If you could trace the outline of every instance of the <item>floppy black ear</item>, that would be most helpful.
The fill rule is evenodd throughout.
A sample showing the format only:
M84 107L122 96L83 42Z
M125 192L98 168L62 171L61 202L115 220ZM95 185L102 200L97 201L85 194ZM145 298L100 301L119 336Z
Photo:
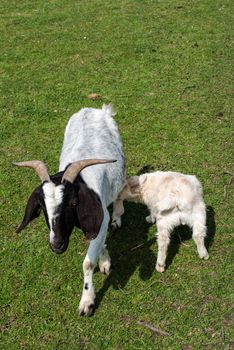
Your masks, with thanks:
M88 240L91 240L96 238L99 232L103 219L104 215L101 202L99 197L94 191L90 189L84 184L80 184L78 192L78 197L79 203L77 207L77 213L79 225Z
M31 221L36 218L40 215L41 207L39 199L39 192L37 187L36 190L33 191L28 200L27 205L25 210L25 214L22 222L16 230L17 234L18 233L26 227L29 223Z

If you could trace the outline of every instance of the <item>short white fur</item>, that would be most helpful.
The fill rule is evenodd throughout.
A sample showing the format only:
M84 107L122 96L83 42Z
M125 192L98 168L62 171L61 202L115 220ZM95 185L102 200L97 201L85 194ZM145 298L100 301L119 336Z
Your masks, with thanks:
M61 203L62 203L64 186L60 185L56 186L54 183L50 182L46 182L43 186L42 188L44 193L44 198L50 229L50 235L49 240L52 245L54 242L55 232L54 234L52 222L56 217L56 210Z
M113 222L111 223L115 226L121 226L121 215L124 213L123 200L145 203L150 211L150 215L146 217L147 222L153 223L156 222L157 230L158 253L156 267L157 271L162 272L165 270L167 250L170 240L170 236L174 228L179 225L185 224L193 229L193 238L196 244L199 257L205 259L209 258L207 250L204 244L204 239L206 235L206 207L203 198L203 193L201 184L195 176L174 172L168 172L156 171L158 172L145 174L138 176L131 177L127 179L127 184L114 204Z
M101 272L108 274L110 267L110 258L107 250L105 247L105 243L110 216L106 207L114 201L126 183L125 168L125 161L122 146L122 142L118 131L118 127L113 117L115 113L110 105L104 105L102 109L86 108L82 109L71 117L68 123L65 131L64 140L60 161L59 171L63 171L67 165L76 161L86 159L115 159L116 163L111 163L91 166L82 170L80 174L87 186L98 194L101 201L104 216L102 224L96 239L91 241L83 264L84 280L83 290L78 312L82 315L89 315L92 313L95 299L95 292L92 281L93 272L98 259L100 258L99 265Z

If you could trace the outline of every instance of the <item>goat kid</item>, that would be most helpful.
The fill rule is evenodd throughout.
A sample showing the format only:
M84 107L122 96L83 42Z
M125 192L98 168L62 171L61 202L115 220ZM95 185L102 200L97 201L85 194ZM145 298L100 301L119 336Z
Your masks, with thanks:
M64 140L60 161L59 172L50 176L44 163L40 161L28 161L14 164L20 167L30 167L34 169L41 179L42 184L33 191L28 200L23 221L16 231L19 232L27 226L29 222L39 216L42 209L50 232L49 239L49 244L53 252L59 254L65 252L69 243L69 238L75 226L81 229L90 242L86 256L83 263L84 281L83 290L79 308L79 315L91 315L94 309L95 293L92 281L93 272L98 259L100 271L109 275L111 261L105 243L109 220L108 205L114 201L126 183L125 176L125 162L122 148L122 144L117 125L113 118L114 113L111 107L103 105L102 109L84 108L70 118L65 131Z
M176 172L166 172L158 171L154 173L148 173L127 178L127 184L119 195L117 200L114 204L113 209L113 218L112 225L114 228L121 227L121 216L124 213L123 200L144 203L150 211L150 215L146 217L146 221L150 223L156 223L157 229L158 256L157 257L156 270L159 272L165 272L167 250L170 240L170 235L175 227L182 224L191 227L193 231L192 237L196 244L199 257L206 260L209 256L204 243L204 239L206 235L206 207L203 198L203 193L201 184L195 176L191 175L186 175Z

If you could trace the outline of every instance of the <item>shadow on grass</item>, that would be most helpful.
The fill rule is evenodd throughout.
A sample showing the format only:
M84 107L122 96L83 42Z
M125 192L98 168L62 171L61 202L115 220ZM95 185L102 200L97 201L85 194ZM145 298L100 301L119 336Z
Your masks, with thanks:
M149 173L154 171L154 167L150 164L148 164L144 166L137 172L137 176L139 176L145 173Z
M207 206L207 233L206 242L206 246L209 252L209 248L212 246L216 232L215 214L213 207L209 206Z
M148 240L148 230L150 226L145 220L145 218L148 214L147 208L143 205L125 202L125 214L122 218L122 228L109 234L107 241L107 247L113 264L113 268L110 274L105 280L102 288L96 293L96 302L95 307L98 308L105 294L110 286L120 290L124 288L136 269L139 269L140 278L146 280L150 278L155 270L157 250L156 242L155 238ZM168 250L166 266L168 268L172 263L179 250L181 243L187 240L190 240L192 236L192 231L186 226L179 226L174 231L171 237L171 241ZM213 243L216 229L215 220L215 214L212 206L207 206L207 231L206 246L208 250ZM151 246L154 245L153 251L152 253Z
M111 273L106 279L102 288L97 292L95 305L97 309L109 287L112 286L116 289L120 290L125 287L130 278L138 268L139 270L140 279L146 280L150 278L155 269L156 255L150 249L152 245L156 245L155 238L148 240L148 230L150 225L145 221L145 217L148 215L148 211L146 207L142 205L133 203L129 203L125 202L125 214L122 218L122 228L109 234L107 241L107 246L113 266Z
M166 265L167 269L172 263L179 250L181 243L191 239L192 237L192 231L189 227L180 225L182 226L180 226L176 228L171 236L171 241L168 250ZM211 247L213 243L216 230L215 217L215 213L212 207L211 206L207 206L207 211L206 209L207 217L207 223L206 221L207 229L207 236L205 242L206 247L209 252L209 250L210 246ZM196 249L195 242L194 244L194 249Z

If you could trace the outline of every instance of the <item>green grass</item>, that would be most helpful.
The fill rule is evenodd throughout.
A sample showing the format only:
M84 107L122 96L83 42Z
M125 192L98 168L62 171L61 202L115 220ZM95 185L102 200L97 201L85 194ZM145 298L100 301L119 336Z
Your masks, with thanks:
M1 349L13 350L24 349L91 349L115 349L226 350L234 348L234 294L233 175L233 37L234 9L233 2L226 0L189 1L181 0L90 1L66 0L34 1L24 0L0 1L0 62L1 184L1 294ZM209 261L200 261L188 231L179 229L173 237L168 259L169 267L163 275L154 270L157 249L154 238L155 228L145 223L146 208L131 204L127 205L122 230L108 235L108 246L115 268L108 278L96 272L94 278L97 295L97 308L93 318L78 318L77 310L82 288L82 263L87 247L82 233L74 231L68 250L63 256L55 256L49 250L47 240L48 233L43 217L36 220L19 236L14 231L21 220L27 198L39 181L32 171L13 168L10 162L31 159L43 159L48 165L51 173L56 172L66 124L72 113L85 106L99 107L106 102L113 103L118 112L116 117L124 143L128 175L136 174L145 166L155 169L167 169L196 174L203 184L208 213L208 241L210 257ZM138 324L139 320L146 321L170 333L170 337L154 336L149 330ZM100 93L101 100L92 101L87 98L90 93Z

